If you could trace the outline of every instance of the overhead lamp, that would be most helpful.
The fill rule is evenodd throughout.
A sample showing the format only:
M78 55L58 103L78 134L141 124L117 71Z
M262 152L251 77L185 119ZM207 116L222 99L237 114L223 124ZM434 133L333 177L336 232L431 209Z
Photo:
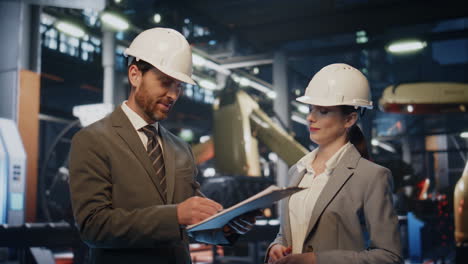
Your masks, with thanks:
M162 18L162 16L158 13L156 13L153 17L153 21L158 24L159 23L161 22Z
M397 54L401 54L413 52L420 50L427 46L426 42L421 41L417 40L406 40L404 41L398 41L390 44L387 48L389 52Z
M208 167L210 168L206 168L203 173L203 176L206 177L212 177L216 175L216 170L214 168Z
M127 20L120 16L112 12L104 12L101 16L101 21L106 25L118 31L123 31L128 29L129 28L129 24Z
M74 37L79 38L83 37L85 34L84 30L80 27L75 24L68 22L64 21L60 21L56 23L55 26L59 31L63 33Z
M194 134L192 130L190 129L181 129L180 134L179 132L179 137L183 139L184 141L189 142L193 140L194 136Z
M415 110L414 109L413 105L408 105L407 108L407 112L411 113Z
M260 71L258 67L254 67L252 71L253 73L253 74L257 75Z
M468 138L468 132L462 132L460 135L460 137L464 138Z
M203 135L205 136L201 136L199 139L200 143L204 143L211 139L211 136L207 135Z

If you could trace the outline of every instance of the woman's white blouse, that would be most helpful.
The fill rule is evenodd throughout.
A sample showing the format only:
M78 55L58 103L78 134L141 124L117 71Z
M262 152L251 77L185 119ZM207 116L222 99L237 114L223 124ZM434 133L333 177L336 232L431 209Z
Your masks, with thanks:
M297 169L300 170L306 169L307 171L299 184L300 187L309 187L305 190L292 195L289 201L289 213L291 225L292 241L292 254L302 253L303 246L312 212L318 198L329 178L341 159L344 153L353 145L349 142L343 146L326 162L326 168L323 173L316 175L311 165L317 154L318 148L314 150L299 160L297 164Z

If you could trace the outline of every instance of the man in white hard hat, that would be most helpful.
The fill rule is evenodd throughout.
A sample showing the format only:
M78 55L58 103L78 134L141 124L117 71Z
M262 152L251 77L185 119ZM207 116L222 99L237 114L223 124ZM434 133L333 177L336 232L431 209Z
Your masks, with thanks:
M164 28L153 28L143 32L135 38L125 53L129 58L128 75L131 91L128 99L107 117L79 131L73 138L70 161L70 188L74 215L83 240L91 247L91 259L96 263L190 263L187 233L183 226L197 223L218 212L223 207L214 201L195 195L200 194L199 187L194 178L197 171L190 146L161 126L158 121L164 120L180 95L182 83L195 84L191 78L192 70L192 53L187 40L177 31ZM251 229L255 220L250 218L234 221L223 229L194 235L197 240L210 243L229 244L242 234Z

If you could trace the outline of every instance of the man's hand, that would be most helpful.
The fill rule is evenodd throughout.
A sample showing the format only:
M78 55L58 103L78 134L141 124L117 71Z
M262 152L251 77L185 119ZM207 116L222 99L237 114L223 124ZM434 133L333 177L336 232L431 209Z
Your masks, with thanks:
M301 264L305 263L310 264L315 264L316 262L316 258L315 253L311 252L309 253L295 254L289 255L278 260L279 261L274 262L274 264Z
M228 223L223 228L224 233L228 236L236 233L241 235L245 234L249 231L254 227L256 221L256 217L261 215L263 214L261 210L257 210L249 212L248 212L236 218L235 218Z
M194 196L177 205L177 215L179 224L184 225L190 225L195 224L215 214L223 209L221 205L212 200L205 198Z
M292 250L292 248L290 247L286 247L282 245L278 244L274 244L270 249L268 257L268 263L274 263L280 259L283 258L288 255L291 254Z

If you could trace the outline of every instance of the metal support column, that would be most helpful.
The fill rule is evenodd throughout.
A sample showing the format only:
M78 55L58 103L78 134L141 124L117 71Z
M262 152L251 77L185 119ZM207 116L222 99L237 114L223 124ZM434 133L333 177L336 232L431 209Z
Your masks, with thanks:
M288 130L290 129L290 114L288 86L287 69L287 58L284 52L279 51L274 54L273 69L273 86L276 93L276 97L274 101L273 107L275 112L282 123L286 126L285 129ZM286 163L282 160L278 160L277 167L277 182L278 186L286 186L288 181L287 177L288 167Z
M114 84L115 62L115 34L112 30L103 29L102 48L102 63L104 70L104 78L103 85L104 83L103 94L103 103L108 104L114 104Z

